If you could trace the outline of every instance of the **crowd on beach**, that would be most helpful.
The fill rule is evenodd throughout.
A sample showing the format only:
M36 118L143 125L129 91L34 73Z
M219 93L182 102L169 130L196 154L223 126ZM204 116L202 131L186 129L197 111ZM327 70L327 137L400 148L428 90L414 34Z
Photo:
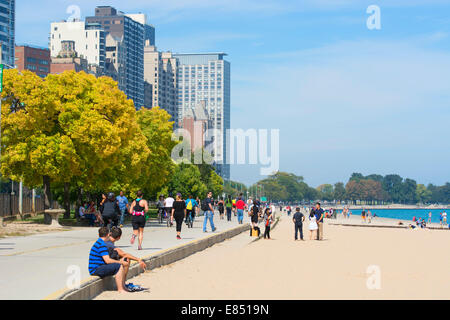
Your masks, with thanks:
M141 267L145 270L145 263L140 259L118 248L114 244L122 237L122 229L125 222L125 216L130 215L133 233L129 242L133 245L138 238L138 250L142 250L142 246L149 208L149 202L145 200L142 192L138 191L135 198L130 202L121 190L120 195L116 197L114 193L104 195L97 211L93 203L85 204L80 210L80 216L89 221L90 225L100 225L99 237L92 247L89 256L89 271L90 275L102 277L115 276L118 292L126 292L139 291L144 289L131 283L125 283L131 260L138 261ZM238 224L242 224L245 212L251 219L251 236L259 236L259 224L264 221L264 239L270 239L270 229L275 217L275 208L273 204L263 203L258 199L249 198L246 202L242 194L233 199L230 195L226 199L220 198L214 201L212 192L208 192L205 199L194 198L189 195L186 199L178 192L174 199L170 193L167 197L161 195L157 203L158 217L159 222L166 221L168 226L176 225L176 238L180 241L182 228L184 222L189 228L201 211L204 215L203 232L207 232L208 221L212 232L217 230L214 224L214 211L219 211L219 219L225 220L225 215L228 222L232 221L233 213L237 220Z
M144 195L140 190L136 194L136 198L130 202L122 190L117 198L114 193L104 194L97 210L94 202L86 203L80 210L80 216L88 221L90 225L101 226L98 232L99 237L90 250L89 261L89 275L101 277L114 276L118 292L129 292L140 291L145 289L131 283L125 284L131 261L137 261L142 269L146 269L145 262L115 246L116 242L120 240L126 216L131 216L131 224L133 231L130 241L132 246L138 240L138 250L142 250L142 245L144 238L144 229L148 220L149 202L144 199ZM252 198L245 199L242 194L234 198L229 195L225 198L214 199L212 192L208 192L204 199L195 198L189 195L185 198L178 192L173 199L171 192L167 197L161 194L156 204L157 212L157 222L161 223L166 222L168 227L175 226L177 240L181 239L182 226L186 224L188 228L192 227L195 219L203 212L203 232L207 233L208 222L212 232L217 231L214 221L214 212L219 211L219 220L226 220L232 223L232 216L236 218L238 225L243 224L245 213L250 219L250 237L260 237L260 223L264 223L264 239L271 240L270 231L275 219L276 212L275 205ZM312 208L298 206L294 208L289 205L279 205L279 212L291 217L294 227L294 241L304 241L303 225L308 218L309 240L324 240L323 224L325 218L336 218L339 212L333 209L323 210L320 203L316 203ZM363 209L361 216L363 222L370 223L377 215ZM345 218L349 218L351 214L350 208L344 208L340 214ZM425 218L413 219L417 226L425 227ZM445 211L440 214L441 225L446 224L447 216ZM431 222L431 211L428 218Z
M89 221L91 225L100 224L99 237L90 250L89 261L89 275L101 277L114 276L118 292L128 292L139 291L144 289L131 283L125 283L131 260L137 261L143 270L147 269L145 263L140 259L115 246L116 242L120 240L126 215L130 215L133 233L129 242L133 245L138 238L138 250L142 250L142 246L149 207L149 202L144 199L143 193L138 191L135 199L129 201L122 191L117 198L112 192L104 195L97 211L93 203L85 204L80 211L80 215ZM207 232L208 221L212 232L217 230L214 224L214 211L219 211L219 219L231 222L234 215L238 224L242 224L245 213L250 219L250 237L260 237L260 230L259 226L262 222L264 226L263 238L267 240L271 239L270 233L271 227L275 221L275 204L271 204L252 197L245 199L242 194L235 198L229 196L225 198L213 199L212 192L208 192L205 199L194 198L189 195L186 199L178 192L174 199L170 193L167 197L161 195L156 205L158 213L158 222L166 221L168 226L176 225L176 238L181 239L182 227L184 223L189 227L201 211L204 215L203 232ZM308 212L307 208L296 207L292 219L294 226L294 240L304 241L303 228L304 223L307 217L309 221L310 240L323 240L323 219L334 212L322 210L319 202ZM280 207L280 212L285 212L289 218L293 211L290 205Z

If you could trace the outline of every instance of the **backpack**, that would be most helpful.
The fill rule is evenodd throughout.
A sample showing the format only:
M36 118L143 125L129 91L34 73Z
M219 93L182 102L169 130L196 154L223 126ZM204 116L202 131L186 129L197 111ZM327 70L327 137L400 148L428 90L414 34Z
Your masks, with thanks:
M204 199L201 204L201 209L204 211L210 211L209 204L208 206L207 199Z
M254 204L252 208L252 215L258 214L259 212L259 206L256 204Z
M115 202L107 201L103 204L103 207L102 216L111 217L117 215L116 206L117 205Z
M193 206L192 205L192 200L189 200L189 201L186 207L187 210L192 210Z

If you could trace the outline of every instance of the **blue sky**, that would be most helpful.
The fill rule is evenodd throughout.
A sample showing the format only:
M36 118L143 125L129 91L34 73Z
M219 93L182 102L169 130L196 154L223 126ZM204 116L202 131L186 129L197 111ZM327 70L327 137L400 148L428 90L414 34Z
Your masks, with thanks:
M388 174L395 173L415 179L420 183L442 184L450 180L450 28L450 1L428 0L353 1L349 0L226 0L152 0L104 1L22 0L17 2L16 15L16 42L47 47L50 22L66 19L71 15L65 11L71 4L81 7L81 17L92 16L96 5L111 5L122 11L132 13L141 12L149 14L150 21L156 28L156 43L159 49L180 52L226 52L232 65L232 128L254 128L280 129L280 170L304 176L306 182L314 186L324 183L346 182L352 172ZM234 165L232 169L232 178L249 184L261 179L259 166ZM369 5L378 5L381 10L381 30L368 30L366 26L367 15L366 10Z

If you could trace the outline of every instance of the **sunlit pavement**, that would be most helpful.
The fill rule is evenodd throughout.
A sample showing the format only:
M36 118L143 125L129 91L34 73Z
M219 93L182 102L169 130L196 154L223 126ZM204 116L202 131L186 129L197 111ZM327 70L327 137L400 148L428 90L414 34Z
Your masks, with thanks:
M13 237L0 240L0 293L0 299L42 299L56 291L65 288L69 275L68 270L69 266L79 266L81 273L81 280L89 277L88 268L88 260L90 248L98 237L98 228L84 228L80 230L41 234L23 237ZM169 248L201 238L212 234L208 221L207 233L203 233L203 216L196 217L193 228L188 228L184 223L181 235L182 240L177 240L175 226L168 228L165 223L161 225L155 220L148 221L144 232L143 251L137 251L138 240L136 239L134 246L130 244L132 229L130 225L124 226L121 240L115 245L137 257L144 257ZM231 222L219 219L219 214L215 212L214 221L217 229L215 233L223 232L238 226L237 219L233 214ZM244 223L249 222L249 218L244 216Z

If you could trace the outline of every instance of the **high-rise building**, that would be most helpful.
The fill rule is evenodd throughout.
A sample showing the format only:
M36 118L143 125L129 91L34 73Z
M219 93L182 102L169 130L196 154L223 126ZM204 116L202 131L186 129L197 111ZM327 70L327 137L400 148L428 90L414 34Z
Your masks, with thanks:
M205 54L174 54L173 56L179 60L178 77L178 108L179 118L182 119L189 109L195 109L197 105L203 101L211 122L211 126L215 131L211 138L213 139L213 152L216 170L223 178L228 180L230 177L230 166L227 157L227 132L230 128L230 63L224 59L225 53L207 53Z
M111 41L116 41L115 45L107 46L107 56L114 53L118 56L121 53L117 51L108 51L114 48L118 49L123 49L123 70L120 74L124 76L123 83L119 82L119 88L124 91L128 98L133 100L136 108L139 109L144 105L144 70L143 66L144 48L145 28L143 24L126 15L122 12L118 12L115 8L108 6L100 6L95 8L95 16L90 17L86 17L86 23L93 24L95 23L101 25L105 33L112 35Z
M177 126L178 122L177 89L177 73L178 61L171 52L159 52L155 46L150 46L148 40L144 50L144 78L147 83L151 85L153 91L152 94L152 103L151 107L159 106L168 112Z
M7 64L11 66L15 66L15 0L0 0L0 28L1 58L1 62Z
M58 57L58 55L61 51L63 41L74 41L74 49L77 53L79 58L86 59L90 65L95 65L101 68L105 67L106 50L105 49L105 33L99 24L87 24L82 21L64 21L51 23L50 42L50 51L52 57Z
M145 14L140 13L138 14L127 14L125 15L136 21L144 25L144 30L145 34L144 39L144 43L150 42L149 43L149 45L154 46L155 46L155 27L152 25L148 23L147 15Z
M188 108L185 113L182 119L182 128L188 132L189 134L191 148L191 152L195 152L203 148L207 147L208 143L206 142L207 138L207 131L211 124L211 121L207 113L206 106L206 102L202 101L201 103L197 105L194 109Z
M111 34L107 34L106 39L106 56L105 71L105 75L109 76L118 82L118 88L124 91L126 87L126 76L125 72L126 52L125 47L123 41L123 37L116 37Z
M31 71L35 73L40 77L45 78L49 74L50 70L50 64L51 62L50 57L50 53L49 49L26 45L15 46L15 54L16 60L15 65L19 71L27 70Z

